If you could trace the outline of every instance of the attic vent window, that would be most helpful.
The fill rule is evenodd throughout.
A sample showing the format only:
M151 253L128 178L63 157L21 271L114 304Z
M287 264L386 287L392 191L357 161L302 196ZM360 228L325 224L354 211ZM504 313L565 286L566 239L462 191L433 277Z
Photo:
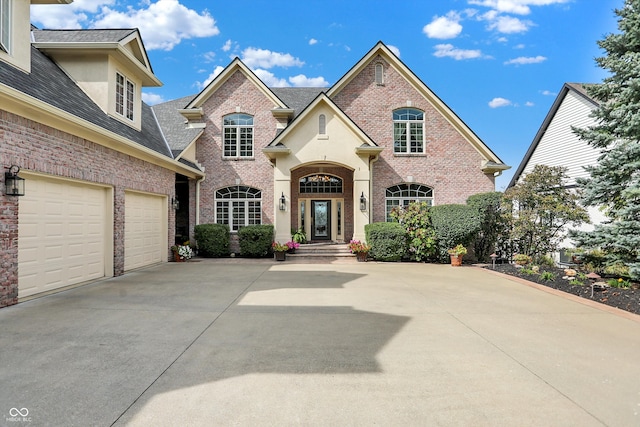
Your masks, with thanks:
M384 69L383 64L379 63L375 65L375 83L378 85L384 85Z
M116 112L120 115L130 120L134 121L134 103L135 85L120 73L116 73Z
M11 0L0 0L0 50L7 52L9 52L10 47L11 25Z
M318 133L321 135L326 135L326 117L324 114L320 114L319 117L318 121L319 123L319 128Z

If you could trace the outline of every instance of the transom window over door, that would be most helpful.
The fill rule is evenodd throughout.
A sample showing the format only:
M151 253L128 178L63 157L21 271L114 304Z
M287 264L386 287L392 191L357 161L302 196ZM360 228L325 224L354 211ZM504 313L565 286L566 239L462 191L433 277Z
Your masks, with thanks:
M411 108L404 108L393 111L394 131L394 154L420 154L424 153L424 113L419 110Z
M419 184L400 184L386 188L386 214L387 222L393 221L392 220L390 215L393 208L399 206L406 207L413 202L426 202L429 206L433 206L433 189L427 186Z
M130 120L134 120L134 103L135 85L120 73L116 73L116 112Z
M229 225L231 231L237 231L244 226L261 224L261 190L246 186L232 186L217 190L215 194L216 216L216 223Z
M254 126L253 116L245 114L232 114L223 117L224 139L223 157L240 158L251 158L254 156L253 147L253 124Z
M311 175L301 178L299 182L299 193L303 194L314 193L343 193L343 180L339 177L326 174L314 174L316 175Z

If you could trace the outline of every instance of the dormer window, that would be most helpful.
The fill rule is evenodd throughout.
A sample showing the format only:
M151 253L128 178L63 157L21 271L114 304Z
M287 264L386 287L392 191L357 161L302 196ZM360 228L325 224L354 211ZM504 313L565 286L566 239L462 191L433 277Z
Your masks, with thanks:
M9 52L10 48L11 24L11 0L0 0L0 50L7 52Z
M134 104L135 84L119 73L116 73L116 112L122 116L130 120L134 121Z

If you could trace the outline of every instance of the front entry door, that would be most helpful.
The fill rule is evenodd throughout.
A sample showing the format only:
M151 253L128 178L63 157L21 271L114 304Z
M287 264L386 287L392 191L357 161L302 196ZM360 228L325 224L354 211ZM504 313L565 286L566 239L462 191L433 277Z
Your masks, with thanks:
M331 231L330 227L331 221L330 209L331 205L331 201L312 201L312 227L311 240L331 240Z

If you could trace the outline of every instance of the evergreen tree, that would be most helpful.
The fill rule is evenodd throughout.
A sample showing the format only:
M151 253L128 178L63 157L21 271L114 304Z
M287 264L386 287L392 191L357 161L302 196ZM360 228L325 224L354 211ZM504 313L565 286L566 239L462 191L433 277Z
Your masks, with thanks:
M594 232L581 232L571 233L580 245L589 248L600 248L606 251L608 264L623 263L629 266L631 278L640 278L640 0L626 0L622 9L617 9L619 33L608 35L598 43L606 54L596 59L597 64L611 73L600 85L589 86L587 90L591 96L599 102L599 107L594 110L593 115L597 120L597 124L586 129L573 129L580 137L594 147L602 150L598 164L586 168L591 177L577 181L582 188L584 206L601 206L609 219L605 224L596 226Z

